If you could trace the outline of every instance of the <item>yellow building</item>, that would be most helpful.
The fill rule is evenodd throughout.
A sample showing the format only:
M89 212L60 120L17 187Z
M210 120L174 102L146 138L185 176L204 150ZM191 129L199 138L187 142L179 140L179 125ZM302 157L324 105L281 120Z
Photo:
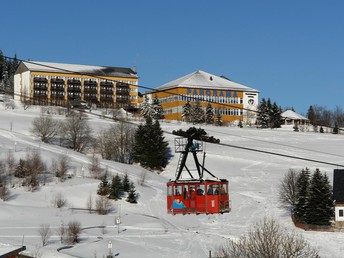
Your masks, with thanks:
M96 66L42 62L24 61L20 63L14 77L14 94L16 99L23 100L29 100L34 104L47 105L45 104L64 105L71 101L76 102L84 101L91 104L95 104L100 107L107 107L131 109L136 109L138 104L138 77L136 72L129 68Z
M258 99L259 91L234 82L225 77L213 75L203 71L197 71L187 75L158 87L154 92L148 94L150 99L153 99L156 95L164 111L165 120L183 120L182 113L183 107L188 100L192 106L199 99L204 110L208 103L210 103L214 109L216 115L220 113L223 122L231 122L236 120L240 120L248 124L254 124L256 120L256 112L258 104Z

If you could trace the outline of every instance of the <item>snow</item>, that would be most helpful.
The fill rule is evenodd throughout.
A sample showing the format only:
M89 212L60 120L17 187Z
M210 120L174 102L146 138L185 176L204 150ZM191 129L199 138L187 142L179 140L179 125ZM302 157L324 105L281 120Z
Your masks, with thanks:
M313 172L317 167L332 179L334 169L341 166L332 166L223 146L209 144L205 145L206 156L205 167L219 177L228 179L230 183L230 195L232 210L229 214L215 215L169 215L166 211L166 182L175 176L175 170L178 164L179 154L174 152L174 136L168 133L164 135L169 142L172 156L164 172L157 174L147 171L136 165L129 165L103 160L101 164L112 173L128 174L139 195L138 204L129 204L125 200L113 201L113 211L107 215L98 215L84 210L90 196L95 198L99 181L88 177L89 157L57 146L42 143L30 133L32 119L40 114L40 108L31 107L25 110L19 106L14 110L6 109L0 104L0 159L4 160L9 150L12 150L17 160L31 150L38 150L48 165L58 154L67 154L71 159L73 177L63 182L51 181L40 187L39 191L31 192L17 184L12 189L9 201L0 202L0 245L4 247L11 246L18 248L23 243L27 249L25 253L36 254L40 257L104 257L109 253L108 245L111 240L113 254L119 257L138 257L142 258L163 257L208 257L210 249L214 254L217 247L225 242L227 238L236 239L246 233L257 221L265 217L276 219L287 230L294 230L303 235L312 245L320 250L321 257L343 257L344 247L344 232L307 232L294 227L289 212L280 206L278 199L279 182L290 168L301 169L308 166ZM323 134L310 132L293 132L291 127L285 127L277 130L249 128L202 126L208 134L220 139L222 143L279 153L339 164L343 164L342 146L344 146L344 139L342 135ZM60 243L56 228L75 220L79 221L83 229L80 238L80 243L64 249L65 245ZM47 246L43 247L38 230L41 224L49 224L53 234ZM89 121L95 132L107 127L114 122L89 115ZM179 122L160 122L165 132L181 129L185 130L194 125ZM67 206L59 209L52 206L53 199L60 192L67 198ZM137 184L144 173L148 173L146 183L142 186ZM121 223L118 228L114 221L120 216ZM56 115L57 120L64 117Z

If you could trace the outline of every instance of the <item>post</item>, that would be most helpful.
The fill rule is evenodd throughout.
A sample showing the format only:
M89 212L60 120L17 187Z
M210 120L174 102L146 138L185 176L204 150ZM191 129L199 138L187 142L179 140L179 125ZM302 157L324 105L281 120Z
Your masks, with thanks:
M112 243L113 242L109 241L108 246L109 253L108 257L111 258L112 258Z

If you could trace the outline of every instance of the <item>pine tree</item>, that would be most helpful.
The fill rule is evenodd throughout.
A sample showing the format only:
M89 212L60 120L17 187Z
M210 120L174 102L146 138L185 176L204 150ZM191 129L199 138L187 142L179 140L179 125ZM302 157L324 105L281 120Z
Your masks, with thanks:
M304 168L301 172L297 182L297 190L298 188L297 194L295 208L294 212L299 221L304 222L305 220L305 215L307 211L307 206L309 194L309 190L310 172L308 168Z
M164 117L163 110L158 98L156 97L158 96L155 96L152 103L151 107L152 111L152 118L155 119L164 119Z
M214 111L212 106L211 103L208 103L206 109L206 115L205 122L208 124L213 124L214 122Z
M22 159L20 159L18 164L16 168L15 169L15 177L21 178L25 178L28 173L26 164L26 160Z
M306 211L304 218L306 223L316 225L325 225L327 226L331 224L331 220L333 216L333 204L331 191L327 176L323 176L319 169L315 169L317 170L314 172L310 181L309 192L309 196L307 204Z
M152 122L152 118L148 117L145 125L139 125L138 129L135 134L134 155L134 161L140 163L144 167L152 169L160 169L164 168L167 164L167 156L168 148L167 150L168 143L164 140L163 133L161 129L159 121L155 120L154 125Z
M324 133L324 130L322 126L320 126L320 133Z
M338 124L339 123L335 122L335 125L333 129L333 134L338 134L339 132Z
M144 100L141 104L140 106L141 114L144 118L151 117L152 119L153 115L152 106L149 102L149 99L146 95L144 99Z
M271 127L274 128L281 128L281 108L279 107L278 106L276 102L274 102L272 106L271 116L272 116L270 120L272 121L272 123Z
M310 124L315 125L316 125L316 117L315 112L312 106L313 105L311 105L308 110L307 114L307 118L310 120Z
M102 196L106 196L108 195L110 190L109 188L109 184L107 178L107 173L106 173L102 176L101 180L100 185L99 183L97 194Z
M195 103L195 104L192 109L192 121L195 123L204 123L205 119L205 113L201 105L201 103L198 99Z
M129 193L127 199L128 202L131 203L137 203L137 196L134 184L131 182L130 181Z
M257 111L258 109L257 121L259 125L264 128L268 127L269 121L269 111L267 103L265 99L266 98L262 98L261 103L259 105Z
M110 189L109 197L110 199L114 199L116 200L121 198L123 194L123 186L121 177L117 174L114 176L113 176Z
M223 124L222 116L221 115L219 111L216 116L216 125L218 126L222 126Z
M124 192L128 192L130 188L130 182L129 177L127 173L125 173L125 174L122 181L123 190Z
M192 117L192 107L188 99L187 102L183 105L182 110L182 117L184 121L189 122L191 121Z

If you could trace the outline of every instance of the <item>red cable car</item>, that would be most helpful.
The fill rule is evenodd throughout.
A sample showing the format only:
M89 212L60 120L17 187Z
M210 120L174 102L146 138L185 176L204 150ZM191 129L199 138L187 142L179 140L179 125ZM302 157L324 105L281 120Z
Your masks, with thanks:
M205 155L204 151L203 164L200 164L197 157L197 152L203 152L203 142L194 140L192 137L187 138L175 138L175 151L181 153L176 173L176 180L170 180L167 184L167 212L171 214L208 214L227 213L231 210L229 198L228 183L227 179L220 179L215 176L208 170L204 167ZM193 174L186 164L187 157L189 152L193 153L196 169L198 174L198 178L194 178ZM183 171L188 171L188 178L182 178ZM204 178L204 171L208 173L211 177Z

